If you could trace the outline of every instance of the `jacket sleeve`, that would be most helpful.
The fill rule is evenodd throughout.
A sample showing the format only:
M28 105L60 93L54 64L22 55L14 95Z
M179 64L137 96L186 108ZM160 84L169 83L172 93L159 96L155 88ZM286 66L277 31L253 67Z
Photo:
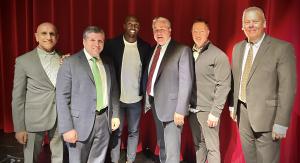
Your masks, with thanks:
M56 99L57 105L58 123L59 133L64 133L72 129L74 129L70 106L71 102L71 98L72 82L71 64L69 58L66 58L60 68L58 72L56 86Z
M231 84L231 74L230 65L227 56L224 54L220 55L219 54L217 58L216 56L215 63L214 71L216 82L216 86L215 91L213 104L211 112L214 116L219 117L221 113L227 98L227 96L230 90Z
M25 120L25 106L26 96L27 80L27 76L23 66L22 65L22 61L17 58L16 61L15 65L14 78L12 96L12 114L13 118L14 130L15 132L26 131Z
M192 53L190 48L185 46L184 48L183 46L182 54L180 58L178 63L179 65L179 82L178 97L176 109L176 112L182 115L187 115L188 113L188 106L190 102L191 93L192 89L194 71L193 66L193 60Z
M294 48L290 45L292 44L285 44L281 49L280 54L281 52L280 57L278 62L277 69L279 85L278 90L278 105L276 113L275 121L275 125L276 124L283 126L288 127L290 120L290 115L293 107L295 95L296 93L296 82L297 84L296 75L296 70L295 55Z

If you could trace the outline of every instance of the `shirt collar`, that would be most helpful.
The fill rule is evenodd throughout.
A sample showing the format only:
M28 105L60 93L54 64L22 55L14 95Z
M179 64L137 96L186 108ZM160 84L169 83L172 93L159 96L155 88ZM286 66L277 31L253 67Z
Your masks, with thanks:
M195 43L193 46L192 51L195 52L201 53L206 50L207 50L210 43L210 42L208 39L207 41L201 48L197 48Z
M257 42L253 43L253 46L256 48L258 48L261 44L265 36L265 32L263 35ZM250 41L249 43L247 39L247 43L250 44Z
M55 55L56 51L54 50L51 52L47 52L44 50L38 47L37 46L37 51L39 54L46 55Z
M83 50L85 55L87 59L87 60L91 60L93 57L89 54L85 48ZM99 56L95 57L99 60L100 57Z
M132 45L136 45L137 43L137 41L133 42L133 43L126 41L125 37L123 36L124 45L125 44Z
M164 45L161 45L161 49L166 49L171 40L171 36ZM156 48L160 45L158 44L157 44Z

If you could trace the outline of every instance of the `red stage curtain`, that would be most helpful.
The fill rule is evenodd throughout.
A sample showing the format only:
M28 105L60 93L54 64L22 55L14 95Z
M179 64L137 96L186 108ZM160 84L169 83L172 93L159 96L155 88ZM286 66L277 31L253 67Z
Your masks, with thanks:
M191 0L187 1L179 0L148 0L144 1L138 0L63 0L0 0L0 7L0 94L1 98L0 103L0 129L4 129L5 132L12 132L13 130L11 111L11 97L14 67L14 62L16 57L32 49L36 46L34 35L37 25L45 21L53 22L59 29L60 36L58 48L65 53L72 53L76 52L82 48L82 32L87 25L96 25L102 27L106 32L107 39L115 36L123 31L122 27L123 21L126 15L131 14L138 16L141 22L141 29L140 34L144 39L153 44L153 39L151 26L152 20L155 16L163 16L169 18L172 23L172 37L181 42L191 45L192 41L190 31L191 25L194 19L200 17L207 19L210 25L211 32L210 37L211 41L225 51L231 59L232 45L245 37L241 29L241 23L242 11L247 7L255 5L261 7L265 12L267 20L267 33L271 35L290 42L293 44L296 50L297 66L297 73L299 78L300 45L299 41L300 18L300 0L267 0L263 1L257 0L246 0L242 1L230 0ZM236 124L230 120L227 108L226 107L221 119L220 142L221 140L221 153L223 162L244 162L237 130ZM299 154L300 148L300 143L297 135L300 135L300 120L299 79L298 81L298 89L287 138L283 140L281 148L281 162L300 162ZM157 153L157 149L155 143L155 128L151 113L146 113L141 120L141 137L139 150L148 147L153 151ZM194 162L195 158L190 131L188 124L186 123L183 130L182 143L182 158L188 162Z

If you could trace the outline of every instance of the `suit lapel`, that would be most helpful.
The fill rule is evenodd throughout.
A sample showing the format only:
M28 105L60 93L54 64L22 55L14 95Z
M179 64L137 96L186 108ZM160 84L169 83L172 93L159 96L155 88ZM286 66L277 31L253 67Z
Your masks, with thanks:
M79 56L80 59L83 67L88 74L89 77L93 83L94 84L95 84L94 79L90 66L86 57L83 51L84 50L82 50Z
M169 43L169 45L168 45L163 57L160 65L159 68L156 79L157 80L162 72L163 69L164 71L164 68L168 60L173 53L174 47L174 43L175 45L174 41L171 40Z
M253 74L255 71L260 62L265 55L264 55L266 52L269 46L268 45L270 42L269 37L266 35L259 48L255 58L254 59L249 75L248 81L249 83L249 81L253 75Z
M110 70L109 66L104 60L103 58L102 61L105 69L107 84L107 95L109 96L107 96L109 99L110 95L111 81Z
M241 45L238 53L239 54L241 55L237 55L237 60L239 65L238 66L238 72L239 70L238 74L240 76L238 76L239 78L237 79L241 79L242 71L243 60L245 52L246 42L245 40Z
M31 54L33 55L31 55L32 57L32 62L33 60L32 64L35 64L34 68L35 66L40 72L39 74L42 76L40 77L44 79L42 80L40 80L44 83L52 87L54 87L54 86L50 80L43 67L41 63L41 61L38 55L37 50L36 48L35 50L33 50Z

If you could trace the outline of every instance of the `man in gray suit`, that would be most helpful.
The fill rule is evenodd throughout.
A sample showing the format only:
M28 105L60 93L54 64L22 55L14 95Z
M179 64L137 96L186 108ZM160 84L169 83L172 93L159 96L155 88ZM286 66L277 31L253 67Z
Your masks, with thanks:
M38 162L38 158L45 134L47 133L50 141L51 159L52 163L63 163L63 142L61 137L57 130L57 116L55 98L55 87L57 74L60 64L61 56L54 48L58 39L58 35L56 27L50 23L46 22L39 25L35 34L36 41L38 42L38 46L33 50L21 56L16 59L14 79L14 84L12 96L12 112L14 128L16 134L15 136L19 143L24 144L24 162L27 163Z
M154 53L149 64L147 85L146 92L146 106L147 108L149 103L153 109L152 113L156 124L157 140L160 150L160 161L163 163L179 163L180 159L180 154L181 136L182 126L184 123L184 118L188 113L188 106L192 87L193 75L193 60L190 48L189 47L178 43L171 39L171 24L169 20L163 17L154 18L152 25L154 38L157 43Z
M118 118L119 102L118 90L115 79L115 73L112 63L106 58L100 54L103 49L105 36L103 30L93 26L88 26L83 33L83 41L84 49L70 57L66 58L58 73L57 80L57 88L56 97L57 101L58 121L59 132L63 134L63 138L67 143L69 151L69 159L71 163L97 162L102 163L105 161L106 153L110 136L110 129L113 130L117 129L120 123Z
M267 25L263 11L257 7L251 7L244 10L242 27L247 39L240 42L235 45L233 50L232 67L233 78L234 80L233 108L231 108L231 116L235 121L237 117L243 150L246 162L279 162L280 148L280 139L285 138L290 119L290 114L293 107L294 98L296 90L296 71L294 50L291 44L274 38L264 33L264 29Z
M205 163L207 159L209 163L215 162L216 163L220 163L221 159L219 147L219 119L230 90L231 82L231 71L228 58L225 53L218 48L209 41L208 38L210 31L207 22L203 20L197 20L193 23L192 30L192 36L194 41L193 52L195 66L195 75L192 92L189 120L195 147L197 163Z

